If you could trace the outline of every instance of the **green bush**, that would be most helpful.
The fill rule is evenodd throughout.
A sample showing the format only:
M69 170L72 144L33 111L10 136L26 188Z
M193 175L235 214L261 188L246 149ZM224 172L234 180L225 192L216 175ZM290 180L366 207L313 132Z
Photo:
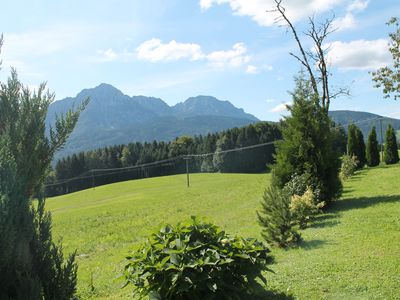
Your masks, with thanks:
M346 180L352 176L353 176L358 167L359 162L358 161L356 156L354 156L344 155L342 158L341 170L340 174L342 179L345 180Z
M313 216L319 213L321 209L325 204L324 202L317 203L314 192L310 187L301 195L295 195L291 196L291 199L289 207L292 217L298 224L301 229L306 228L308 224L311 220Z
M285 185L282 191L286 193L290 196L302 196L309 189L311 189L313 193L313 200L317 203L322 202L322 199L320 199L320 190L318 182L310 174L306 173L299 175L295 173L291 178Z
M272 184L271 186L266 189L263 196L262 207L261 211L257 213L259 223L263 228L261 233L263 237L268 243L282 247L288 247L297 244L300 240L300 236L294 228L295 226L292 215L290 211L290 196Z
M128 257L129 261L125 267L125 273L126 285L133 284L134 294L143 297L147 296L151 299L241 299L254 294L259 285L255 279L259 278L266 285L266 281L261 272L267 269L267 264L273 261L268 254L269 250L261 243L254 239L245 239L237 237L231 237L215 225L199 221L194 216L189 222L181 223L176 226L166 225L159 231L151 235L148 240Z

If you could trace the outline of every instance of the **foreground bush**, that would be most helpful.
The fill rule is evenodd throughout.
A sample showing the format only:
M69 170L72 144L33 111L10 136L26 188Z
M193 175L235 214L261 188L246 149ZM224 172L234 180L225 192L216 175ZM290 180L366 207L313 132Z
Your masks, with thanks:
M77 123L80 113L86 106L87 100L75 111L69 111L63 116L58 116L48 132L46 128L46 118L50 104L54 99L54 95L46 91L45 84L41 84L37 90L33 92L19 81L17 74L14 69L6 83L0 83L0 299L22 299L69 300L75 298L77 278L77 267L74 253L67 258L64 257L61 245L53 241L51 214L45 211L45 200L42 194L43 185L55 152L62 148ZM37 196L36 204L32 204L32 197Z
M266 266L271 260L268 249L255 239L245 239L237 237L230 237L223 231L213 224L199 221L194 216L190 221L173 226L167 225L150 237L137 251L133 251L131 255L127 257L129 261L125 267L126 286L132 283L135 295L152 299L241 299L254 294L259 285L255 278L259 278L265 285L266 281L262 274L262 270L268 270Z
M295 229L294 219L290 210L290 196L272 184L271 186L266 189L263 196L262 207L261 211L257 211L259 223L263 228L261 233L263 237L268 243L282 247L288 247L297 244L300 240L300 236Z

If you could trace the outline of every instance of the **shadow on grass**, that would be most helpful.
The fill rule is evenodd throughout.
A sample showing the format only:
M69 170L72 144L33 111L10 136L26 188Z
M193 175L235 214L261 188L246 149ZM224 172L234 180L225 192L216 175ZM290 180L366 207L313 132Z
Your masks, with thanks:
M265 291L261 294L256 295L259 297L255 298L253 296L252 300L258 299L259 300L269 299L280 300L292 300L296 299L291 295L288 295L282 292L269 291Z
M338 201L334 202L329 209L328 212L338 213L339 212L355 209L365 208L379 204L384 203L389 203L400 202L400 195L393 195L389 196L385 196L365 197L351 198Z
M307 227L312 228L318 228L331 227L336 225L340 223L339 219L339 215L336 213L330 213L328 212L321 215L316 215L313 219L312 223Z
M347 188L343 190L342 195L345 195L350 193L354 191L354 189Z
M325 240L314 240L306 241L302 240L299 244L298 247L303 249L306 250L310 250L322 247L323 246L329 242Z
M268 289L268 284L267 287L266 288L262 286L263 285L258 285L257 287L253 286L253 290L255 290L255 293L250 296L251 295L241 295L240 299L247 300L262 300L266 299L281 300L292 300L296 299L291 295L288 295L285 293L273 290L265 290Z

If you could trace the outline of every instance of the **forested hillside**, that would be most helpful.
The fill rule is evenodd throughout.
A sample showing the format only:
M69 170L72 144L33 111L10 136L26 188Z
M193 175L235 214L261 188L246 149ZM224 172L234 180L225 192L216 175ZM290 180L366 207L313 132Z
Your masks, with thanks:
M392 118L385 117L375 114L367 112L352 111L346 110L339 110L337 111L330 111L329 115L333 121L337 124L345 124L356 123L362 132L365 139L366 139L371 128L371 127L375 125L377 129L377 135L378 141L381 141L380 120L382 118L382 128L383 136L386 131L388 125L391 124L395 130L400 130L400 120ZM347 131L348 127L345 127L346 132Z
M210 133L206 135L191 136L182 136L170 142L158 141L140 143L140 142L111 146L71 155L57 161L53 175L48 179L47 194L51 195L62 194L109 183L133 179L167 175L182 173L186 171L186 167L183 156L190 154L208 154L193 158L189 162L190 172L230 172L253 173L267 171L267 165L273 162L274 148L273 144L246 150L224 153L218 153L221 151L274 141L281 139L280 124L261 122L253 125L226 130L219 133ZM114 170L123 167L127 169ZM162 163L152 163L162 161Z

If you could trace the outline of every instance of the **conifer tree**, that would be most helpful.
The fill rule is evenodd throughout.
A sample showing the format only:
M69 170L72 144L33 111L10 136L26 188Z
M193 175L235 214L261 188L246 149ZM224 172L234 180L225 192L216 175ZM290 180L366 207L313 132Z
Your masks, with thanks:
M384 160L386 164L394 164L398 162L399 162L398 146L397 144L396 137L394 129L391 124L389 124L386 131L385 135L384 156Z
M350 156L356 156L357 151L358 152L357 148L356 137L356 127L354 124L350 124L348 127L348 131L347 148L347 154Z
M353 124L350 124L348 128L348 133L347 152L350 157L356 157L358 163L357 164L357 169L361 168L365 165L366 161L366 149L364 139L362 133L358 127Z
M281 188L290 180L293 174L308 174L311 182L307 183L311 186L318 186L321 192L319 200L328 202L340 195L342 186L339 177L340 161L339 154L333 146L333 138L331 122L328 116L320 106L313 93L308 82L301 77L296 80L296 88L293 94L293 105L288 107L291 116L285 118L284 126L282 126L283 141L277 143L276 163L273 167L272 171L274 184Z
M356 139L358 146L358 152L356 156L358 157L359 164L358 166L359 168L363 168L365 165L367 161L366 158L366 146L364 141L364 137L360 129L357 126L356 131Z
M0 90L0 299L73 299L76 289L76 278L77 266L75 262L75 254L70 255L68 259L64 260L61 246L55 244L52 240L51 227L51 215L44 210L45 200L42 196L43 183L50 166L54 153L63 146L77 122L80 112L88 102L86 100L77 111L70 111L63 117L58 117L52 130L46 135L45 119L47 114L47 109L54 98L54 94L46 93L44 83L39 87L38 91L33 93L21 84L14 69L6 85L1 83ZM32 196L37 196L37 205L32 205Z
M262 227L262 231L261 233L263 237L269 244L276 245L280 247L286 247L294 245L300 241L300 236L295 229L289 206L290 204L290 196L282 191L274 185L272 185L265 190L261 204L262 208L257 214L259 223Z
M379 153L377 137L376 130L375 126L373 126L368 136L367 146L366 153L367 164L369 167L373 167L379 165L380 161L380 157Z

